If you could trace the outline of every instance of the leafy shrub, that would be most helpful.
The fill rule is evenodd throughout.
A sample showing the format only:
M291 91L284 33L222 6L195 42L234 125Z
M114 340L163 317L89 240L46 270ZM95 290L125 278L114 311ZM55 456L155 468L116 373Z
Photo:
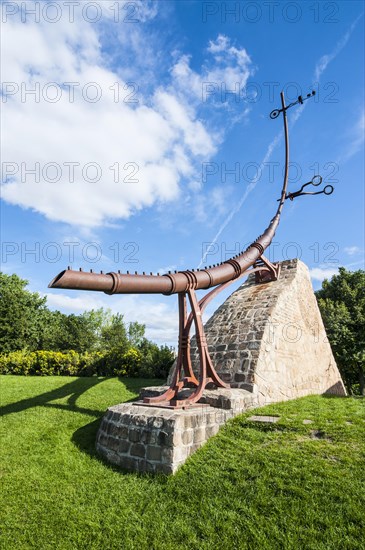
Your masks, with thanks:
M164 366L172 364L172 355L169 350L166 356L166 350L161 354L159 348L155 346L152 353L148 354L146 359L141 350L131 347L126 351L121 348L105 352L100 351L79 353L73 350L64 352L52 351L16 351L0 355L0 374L47 376L52 375L75 376L120 376L143 377L159 377L164 371Z
M139 371L142 359L142 355L140 351L134 348L130 348L129 350L124 353L121 359L121 363L126 372L126 376L135 376Z
M34 354L26 351L15 351L4 355L0 355L0 374L4 374L25 375L31 374L31 371L34 359L33 358Z

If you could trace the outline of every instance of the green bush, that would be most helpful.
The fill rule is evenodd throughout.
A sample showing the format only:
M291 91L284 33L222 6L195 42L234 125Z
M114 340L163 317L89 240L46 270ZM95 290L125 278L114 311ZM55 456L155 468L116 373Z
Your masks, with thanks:
M6 354L0 355L0 374L4 374L25 375L31 374L31 371L34 360L34 354L26 351L16 351Z
M2 355L0 355L0 374L27 375L45 376L50 375L70 375L68 376L84 375L83 371L90 361L89 354L79 354L73 350L66 352L44 351L26 352L28 351L17 351Z
M141 350L131 347L126 351L122 349L114 349L107 352L100 351L79 353L73 350L64 352L52 351L16 351L0 355L0 374L47 376L53 375L74 376L119 376L142 377L165 377L165 366L168 369L172 362L171 352L167 353L167 349L162 352L157 346L153 353L145 357Z
M140 351L134 348L130 348L127 352L124 353L121 359L121 364L126 371L126 376L135 376L139 371L142 359L142 355Z

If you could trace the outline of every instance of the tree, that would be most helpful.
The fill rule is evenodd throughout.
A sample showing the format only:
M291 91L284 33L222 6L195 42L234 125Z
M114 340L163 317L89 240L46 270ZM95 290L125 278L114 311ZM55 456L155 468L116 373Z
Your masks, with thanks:
M136 320L135 322L131 322L129 325L128 332L128 338L132 346L137 348L140 347L144 339L145 333L145 325L137 322Z
M6 353L22 349L32 351L38 349L39 342L42 332L45 328L45 320L44 313L46 309L46 298L41 297L37 292L29 292L25 288L29 282L14 274L10 276L0 272L0 315L1 319L0 332L0 353Z
M334 275L330 281L324 279L321 290L316 292L318 303L330 343L339 368L347 388L351 394L351 387L358 382L360 389L360 394L365 396L365 271L361 270L351 272L341 267L338 275Z
M118 350L118 352L126 352L130 346L127 335L127 332L122 314L117 313L117 314L111 316L110 320L107 324L102 327L101 332L101 341L100 345L103 350L111 351L112 350Z
M96 310L85 311L82 315L94 333L94 337L93 348L100 348L101 339L102 335L103 328L112 323L112 313L109 308L105 309L102 307Z
M85 312L80 315L76 315L72 314L68 315L64 314L59 311L51 311L46 309L42 314L44 318L44 329L40 335L39 345L38 349L57 351L64 351L73 350L82 353L86 351L93 351L97 349L99 338L99 315L94 315L95 312Z
M46 308L42 313L44 328L39 336L38 348L39 350L58 351L68 349L67 346L63 345L67 338L66 331L66 322L67 316L59 311L52 311Z
M171 348L170 348L165 345L160 347L146 338L143 339L139 348L142 354L141 371L141 375L148 377L153 376L157 378L167 378L168 375L175 358Z

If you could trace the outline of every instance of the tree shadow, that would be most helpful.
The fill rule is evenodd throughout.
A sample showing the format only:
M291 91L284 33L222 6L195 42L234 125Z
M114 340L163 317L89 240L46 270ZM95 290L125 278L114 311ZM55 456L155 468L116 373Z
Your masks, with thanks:
M103 411L80 407L76 403L81 395L93 387L107 379L99 377L80 377L60 387L42 394L0 407L0 416L20 412L36 406L42 406L76 412L100 418L104 413ZM123 384L127 390L138 395L140 388L147 385L156 385L161 384L161 380L156 379L146 380L126 378L117 378ZM59 399L68 397L67 404L53 403L51 402ZM132 398L125 402L130 402L136 400L136 396ZM114 405L111 402L110 406Z
M40 407L55 408L71 412L75 412L88 415L94 417L93 421L77 429L72 435L71 440L78 449L92 457L96 458L106 466L120 473L128 474L132 473L115 465L108 463L97 454L95 446L96 435L100 425L101 419L106 412L78 406L76 403L81 395L108 378L88 377L84 377L75 379L59 388L0 407L0 416L21 412L36 407ZM161 380L153 379L147 380L124 378L119 377L118 381L123 384L127 390L137 395L122 403L128 403L136 400L140 389L145 386L156 385L161 385ZM67 398L67 404L59 403L52 403L54 400ZM110 407L116 403L110 403Z
M99 410L95 410L77 406L76 401L81 395L104 380L96 377L78 378L67 384L55 389L33 397L21 400L15 403L11 403L0 408L0 416L4 416L8 414L17 413L34 407L45 406L43 407L57 408L65 410L89 415L95 417L99 417L104 413ZM53 401L59 399L65 398L69 396L66 404L50 403Z

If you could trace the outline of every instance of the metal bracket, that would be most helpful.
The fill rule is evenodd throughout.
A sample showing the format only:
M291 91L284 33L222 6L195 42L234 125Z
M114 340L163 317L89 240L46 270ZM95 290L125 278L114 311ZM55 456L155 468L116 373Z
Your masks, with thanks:
M257 270L255 273L255 284L265 283L277 280L279 276L280 270L280 264L274 264L269 261L264 255L260 255L262 256L255 262L254 266Z

